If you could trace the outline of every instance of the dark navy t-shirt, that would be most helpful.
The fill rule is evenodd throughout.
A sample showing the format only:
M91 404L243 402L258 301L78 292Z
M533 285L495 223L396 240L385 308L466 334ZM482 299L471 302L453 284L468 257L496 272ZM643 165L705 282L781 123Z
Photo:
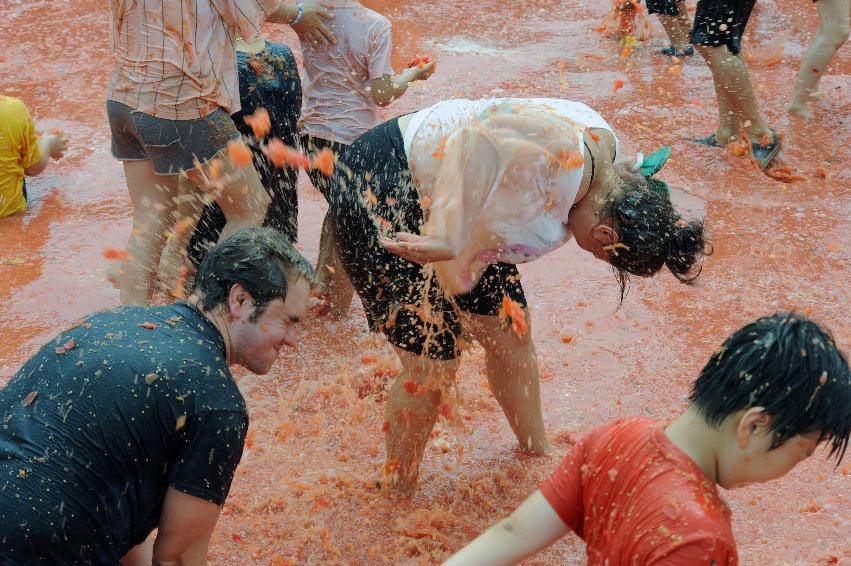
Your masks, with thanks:
M24 365L0 393L0 563L75 563L114 564L157 526L167 487L222 505L227 495L235 469L241 457L248 421L246 406L227 366L222 336L210 321L186 303L157 307L122 307L97 313L52 340Z

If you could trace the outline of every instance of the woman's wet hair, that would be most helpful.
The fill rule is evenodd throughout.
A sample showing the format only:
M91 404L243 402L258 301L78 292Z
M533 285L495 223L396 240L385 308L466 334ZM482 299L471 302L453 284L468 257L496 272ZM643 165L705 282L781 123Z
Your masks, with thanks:
M851 433L851 375L847 361L831 336L812 321L799 314L782 312L755 320L728 338L703 369L693 387L689 400L710 425L717 427L731 414L754 407L763 407L772 418L771 427L775 435L771 447L776 448L796 435L818 432L821 440L831 441L830 455L842 461Z
M302 275L312 282L314 275L313 266L278 232L271 228L247 228L234 233L209 251L200 264L192 286L192 292L200 295L202 308L207 311L226 304L231 288L239 283L251 296L256 307L252 315L253 321L261 315L270 302L278 298L286 299L289 283Z
M619 237L618 243L613 248L608 261L614 267L621 289L621 301L624 296L630 274L645 277L654 275L665 266L682 282L691 282L699 275L701 267L695 267L702 256L712 254L711 245L705 240L703 223L698 220L686 221L676 210L668 198L649 190L647 186L628 180L605 207L604 214L612 220L613 226Z

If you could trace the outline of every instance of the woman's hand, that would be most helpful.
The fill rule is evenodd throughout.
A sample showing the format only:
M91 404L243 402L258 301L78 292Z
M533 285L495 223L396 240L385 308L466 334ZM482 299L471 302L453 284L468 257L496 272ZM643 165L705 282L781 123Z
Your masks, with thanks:
M336 44L337 40L334 34L329 27L325 25L325 21L333 19L333 15L326 9L317 3L313 2L307 2L303 4L303 15L300 21L296 24L291 24L292 28L299 37L309 42L315 48L320 49L327 45Z
M379 243L382 247L407 260L421 265L434 262L446 261L455 259L455 255L451 248L447 239L442 237L415 234L403 232L396 232L395 239L387 238L380 238Z

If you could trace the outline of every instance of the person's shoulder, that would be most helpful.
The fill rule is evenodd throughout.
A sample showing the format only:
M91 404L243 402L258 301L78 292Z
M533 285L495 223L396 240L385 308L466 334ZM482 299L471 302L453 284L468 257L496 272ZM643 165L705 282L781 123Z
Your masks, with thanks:
M176 303L163 306L120 306L97 312L82 321L90 336L103 341L98 343L103 347L134 352L139 356L156 360L162 366L183 366L190 362L202 363L209 367L227 368L224 356L224 347L221 335L214 325L197 310L185 303Z
M18 98L2 95L0 95L0 115L3 117L4 121L14 119L23 120L27 120L30 116L28 108L22 100Z
M290 47L282 43L273 42L266 40L266 48L257 55L261 55L265 52L274 57L280 57L285 56L290 57L294 55Z
M353 17L367 26L373 32L380 32L389 31L392 27L390 20L382 14L369 8L360 5L353 14Z
M619 440L631 440L651 435L653 431L661 427L661 421L647 417L632 416L630 417L624 417L608 422L593 429L589 434L593 434L599 438L616 438Z

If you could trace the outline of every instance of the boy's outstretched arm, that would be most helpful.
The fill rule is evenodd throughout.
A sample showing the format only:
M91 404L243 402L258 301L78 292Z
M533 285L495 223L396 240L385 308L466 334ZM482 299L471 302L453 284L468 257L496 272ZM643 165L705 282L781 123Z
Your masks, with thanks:
M49 133L41 136L39 140L40 152L40 157L38 161L25 169L25 176L37 176L45 170L50 159L60 159L67 148L67 138L61 133Z
M410 82L417 80L425 80L433 74L435 63L431 62L426 64L422 67L416 66L406 69L394 77L390 75L385 75L380 78L372 80L370 85L372 98L376 105L380 107L386 107L395 100L401 97L406 91Z
M543 495L538 489L507 518L494 525L444 563L443 566L509 566L551 545L570 530Z

